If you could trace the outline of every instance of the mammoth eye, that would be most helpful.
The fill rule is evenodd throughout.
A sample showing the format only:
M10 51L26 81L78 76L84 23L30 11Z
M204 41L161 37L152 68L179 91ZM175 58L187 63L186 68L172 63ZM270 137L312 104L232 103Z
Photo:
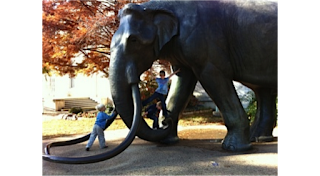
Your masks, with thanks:
M129 39L130 42L135 43L139 40L135 37L133 36L132 35Z

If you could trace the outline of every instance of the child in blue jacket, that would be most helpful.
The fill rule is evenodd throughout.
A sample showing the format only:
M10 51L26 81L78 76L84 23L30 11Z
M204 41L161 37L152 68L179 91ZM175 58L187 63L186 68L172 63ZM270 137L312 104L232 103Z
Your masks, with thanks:
M86 151L90 151L89 150L98 135L99 144L101 149L109 147L105 145L104 130L107 122L107 120L111 119L114 114L113 114L109 116L109 115L105 113L106 108L105 105L101 104L100 104L96 106L96 109L99 111L97 115L96 120L87 145L86 147ZM112 113L116 113L115 111Z

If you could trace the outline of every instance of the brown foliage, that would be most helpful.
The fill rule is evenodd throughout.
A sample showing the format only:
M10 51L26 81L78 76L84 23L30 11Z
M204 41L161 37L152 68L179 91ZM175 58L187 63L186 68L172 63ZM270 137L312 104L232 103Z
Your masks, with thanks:
M135 2L142 2L147 0L135 0L137 1L121 0L89 1L75 0L64 1L59 0L44 0L42 5L43 9L42 18L43 22L42 27L42 38L43 42L42 46L43 58L43 69L45 74L49 70L56 70L60 75L69 74L73 76L79 71L88 75L100 71L104 73L108 77L108 73L110 50L110 45L112 36L118 27L119 22L117 18L117 13L126 3Z
M60 75L69 74L75 76L79 72L90 75L101 70L107 78L110 58L110 47L112 36L117 29L119 24L117 17L118 10L128 3L141 3L149 0L106 0L102 1L64 0L43 0L42 27L42 46L43 58L42 65L44 74L48 74L52 70L57 71ZM154 79L158 74L159 68L165 70L170 74L170 64L168 61L160 60L155 62L153 67L144 73L140 85L142 92L142 99L144 99L154 92L157 86Z

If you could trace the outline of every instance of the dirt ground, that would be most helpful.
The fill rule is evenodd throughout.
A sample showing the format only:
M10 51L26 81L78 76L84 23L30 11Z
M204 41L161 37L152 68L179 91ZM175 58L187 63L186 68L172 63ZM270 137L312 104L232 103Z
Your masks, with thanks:
M43 175L177 175L271 175L278 175L278 158L277 141L266 143L252 143L254 149L244 152L227 152L221 148L221 142L227 131L225 126L220 124L213 124L209 125L189 126L178 126L179 143L172 145L165 145L157 143L152 143L136 138L130 146L123 152L117 156L109 160L91 164L79 165L73 165L54 163L43 161ZM97 139L89 152L84 151L86 142L81 143L73 146L57 147L52 149L52 154L59 156L65 156L74 157L95 155L106 151L99 148ZM128 129L123 129L119 130L106 130L105 133L107 142L110 147L106 150L111 150L117 146L128 133ZM79 136L63 137L43 140L43 147L49 142L65 140L69 140ZM277 136L277 129L274 129L274 135ZM213 163L218 163L218 166L214 166Z

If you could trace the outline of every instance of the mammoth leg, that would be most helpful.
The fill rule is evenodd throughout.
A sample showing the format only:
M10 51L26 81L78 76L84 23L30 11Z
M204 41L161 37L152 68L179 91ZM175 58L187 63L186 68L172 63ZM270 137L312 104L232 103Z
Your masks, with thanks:
M175 143L179 141L179 139L177 133L177 127L180 113L182 112L187 105L190 98L191 93L192 94L196 84L197 80L195 76L192 71L186 68L180 68L180 72L176 74L178 75L177 76L172 78L172 82L168 96L166 101L168 113L169 118L172 118L173 123L173 127L171 131L169 136L165 139L160 142L164 143Z
M255 93L257 101L257 109L255 118L253 123L250 129L250 140L253 141L260 137L259 141L263 140L264 141L271 141L273 140L272 131L276 124L276 107L275 102L277 94L275 89L265 88L255 88L257 89L253 89Z
M200 82L208 94L212 99L218 107L223 117L226 126L228 131L226 136L222 144L223 149L233 151L244 151L250 149L251 145L249 139L249 121L237 95L231 79L229 78L212 64L207 64L205 68L200 77Z

